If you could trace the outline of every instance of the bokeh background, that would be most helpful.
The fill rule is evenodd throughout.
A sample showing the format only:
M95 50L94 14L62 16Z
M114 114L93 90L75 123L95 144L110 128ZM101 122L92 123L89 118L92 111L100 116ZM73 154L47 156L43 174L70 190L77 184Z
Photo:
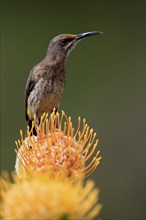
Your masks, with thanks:
M145 25L144 21L145 9L145 1L57 1L14 1L3 0L1 3L1 170L13 171L16 157L14 150L15 146L14 141L19 138L19 129L25 130L26 125L24 115L24 89L28 74L32 67L45 57L48 44L51 38L61 33L81 33L87 31L99 30L105 33L101 36L96 36L84 39L74 50L68 59L67 68L67 82L63 96L60 110L64 109L67 114L71 116L76 127L78 115L86 118L89 125L95 130L100 141L98 147L101 151L102 161L100 165L90 178L96 180L96 184L100 189L100 201L103 205L100 217L106 220L140 220L145 219L145 149L144 151L145 130L144 121L145 117L144 96L145 84L144 80L145 62Z

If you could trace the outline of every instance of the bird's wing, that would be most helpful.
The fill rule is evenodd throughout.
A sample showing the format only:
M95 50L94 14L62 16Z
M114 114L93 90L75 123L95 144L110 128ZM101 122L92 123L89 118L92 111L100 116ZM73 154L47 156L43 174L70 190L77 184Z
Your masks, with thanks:
M30 75L29 77L26 85L25 92L25 115L27 122L29 120L27 112L27 108L28 106L27 101L30 94L34 87L35 83L35 82L31 77Z

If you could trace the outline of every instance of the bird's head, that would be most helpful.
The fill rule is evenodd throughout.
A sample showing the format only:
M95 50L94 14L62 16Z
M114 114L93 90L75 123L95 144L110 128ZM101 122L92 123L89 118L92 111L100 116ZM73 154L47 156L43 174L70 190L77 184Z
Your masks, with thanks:
M75 35L76 34L61 34L55 37L50 41L48 49L48 56L53 58L54 59L63 59L67 58L70 53L72 50L77 44L79 42L86 37L96 35L100 35L103 33L99 31L94 31L92 32L87 32Z

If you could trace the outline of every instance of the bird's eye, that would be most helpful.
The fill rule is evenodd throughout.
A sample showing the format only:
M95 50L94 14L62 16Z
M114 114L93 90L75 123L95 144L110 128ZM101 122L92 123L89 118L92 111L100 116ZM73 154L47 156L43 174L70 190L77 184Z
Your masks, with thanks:
M63 38L62 43L63 45L67 45L68 43L72 41L72 39L68 38L64 39Z
M63 39L62 42L64 44L66 44L68 41L68 39Z

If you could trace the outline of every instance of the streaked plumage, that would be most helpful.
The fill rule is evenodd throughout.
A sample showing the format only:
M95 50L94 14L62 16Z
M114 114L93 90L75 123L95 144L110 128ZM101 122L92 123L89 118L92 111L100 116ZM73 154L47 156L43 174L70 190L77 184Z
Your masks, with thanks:
M38 64L32 69L30 73L26 84L25 93L25 112L26 120L31 130L31 128L33 119L35 114L37 119L37 125L39 124L39 120L41 116L44 112L51 112L55 108L57 112L59 107L66 80L66 64L67 58L71 51L76 45L79 41L85 37L97 34L101 34L101 32L88 32L77 35L67 34L63 34L59 35L52 39L49 45L48 49L47 54L44 60ZM36 134L35 128L33 133Z

